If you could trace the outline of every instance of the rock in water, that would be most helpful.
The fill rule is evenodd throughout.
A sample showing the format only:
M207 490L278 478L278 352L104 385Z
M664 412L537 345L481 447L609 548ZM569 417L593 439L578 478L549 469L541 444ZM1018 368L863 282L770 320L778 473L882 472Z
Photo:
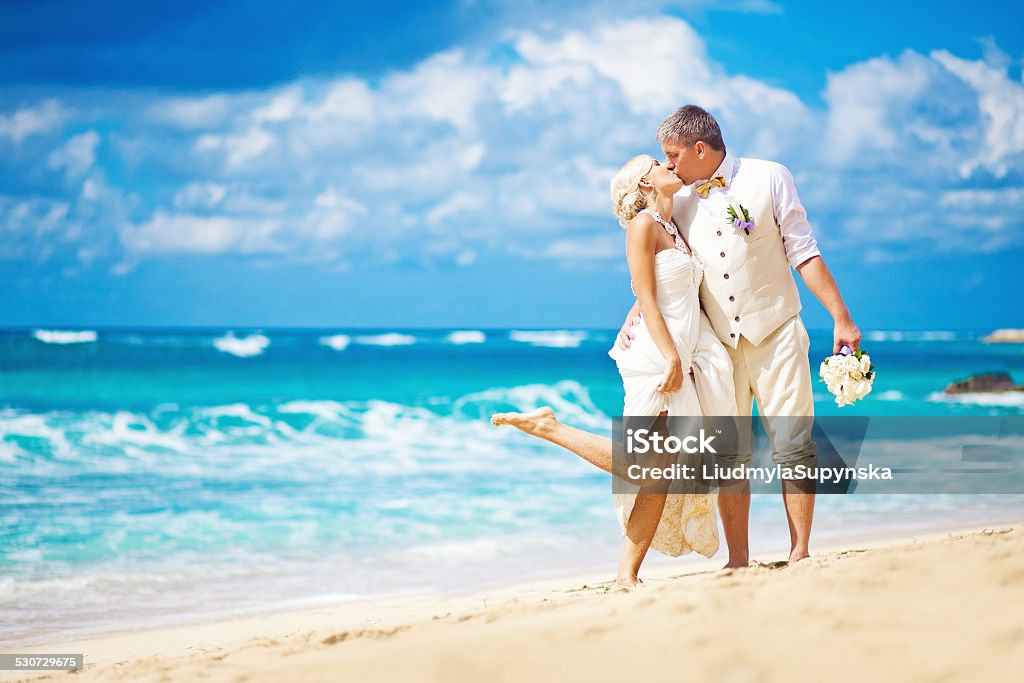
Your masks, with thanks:
M981 393L999 393L1011 391L1024 391L1024 386L1016 386L1008 373L994 373L990 374L972 376L965 380L952 383L945 388L943 393L948 394Z
M981 340L987 343L1024 343L1024 329L999 329L988 335Z

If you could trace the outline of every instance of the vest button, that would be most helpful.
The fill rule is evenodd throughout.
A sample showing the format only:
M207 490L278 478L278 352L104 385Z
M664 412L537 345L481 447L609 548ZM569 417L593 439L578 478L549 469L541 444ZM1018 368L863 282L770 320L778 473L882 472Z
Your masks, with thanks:
M741 317L737 316L733 319L737 322L739 322Z
M724 274L724 279L729 279L729 274L725 273L727 274Z
M730 333L730 337L733 338L737 337L736 336L736 334L734 333Z
M721 236L722 235L722 231L720 230L718 230L717 233L718 236Z
M721 252L720 255L720 256L724 258L726 256L725 252Z
M729 300L730 302L734 302L735 301L735 297L733 296L729 296Z

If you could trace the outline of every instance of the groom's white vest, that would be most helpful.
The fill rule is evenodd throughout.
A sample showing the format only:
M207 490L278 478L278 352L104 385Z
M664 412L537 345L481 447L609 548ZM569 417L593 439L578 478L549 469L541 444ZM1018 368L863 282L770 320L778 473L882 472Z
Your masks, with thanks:
M761 160L741 158L725 190L726 201L715 203L722 205L721 216L697 206L692 222L680 222L685 240L704 264L704 276L700 291L701 303L716 333L723 343L736 348L741 335L757 346L781 325L802 310L799 295L787 258L779 226L776 222L771 192L771 163ZM748 210L756 226L747 236L741 228L734 227L725 211L727 204L741 205Z

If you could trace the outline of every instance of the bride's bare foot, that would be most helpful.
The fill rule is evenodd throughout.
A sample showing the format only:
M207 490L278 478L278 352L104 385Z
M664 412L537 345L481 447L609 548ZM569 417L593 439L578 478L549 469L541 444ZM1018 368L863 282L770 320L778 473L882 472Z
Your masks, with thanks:
M631 590L643 586L643 581L633 574L632 576L620 576L616 578L615 583L617 587L626 590Z
M491 416L490 421L495 426L506 424L510 425L526 433L543 438L549 432L559 424L551 408L546 406L526 413L511 412L507 413L496 413Z

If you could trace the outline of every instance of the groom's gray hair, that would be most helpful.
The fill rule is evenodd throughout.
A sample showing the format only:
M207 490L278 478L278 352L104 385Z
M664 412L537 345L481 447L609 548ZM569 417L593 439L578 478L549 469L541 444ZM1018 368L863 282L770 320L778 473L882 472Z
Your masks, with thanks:
M669 142L689 146L693 145L698 141L702 141L716 151L726 151L725 145L719 125L711 114L697 105L686 105L676 110L661 123L657 131L657 139L659 143Z

